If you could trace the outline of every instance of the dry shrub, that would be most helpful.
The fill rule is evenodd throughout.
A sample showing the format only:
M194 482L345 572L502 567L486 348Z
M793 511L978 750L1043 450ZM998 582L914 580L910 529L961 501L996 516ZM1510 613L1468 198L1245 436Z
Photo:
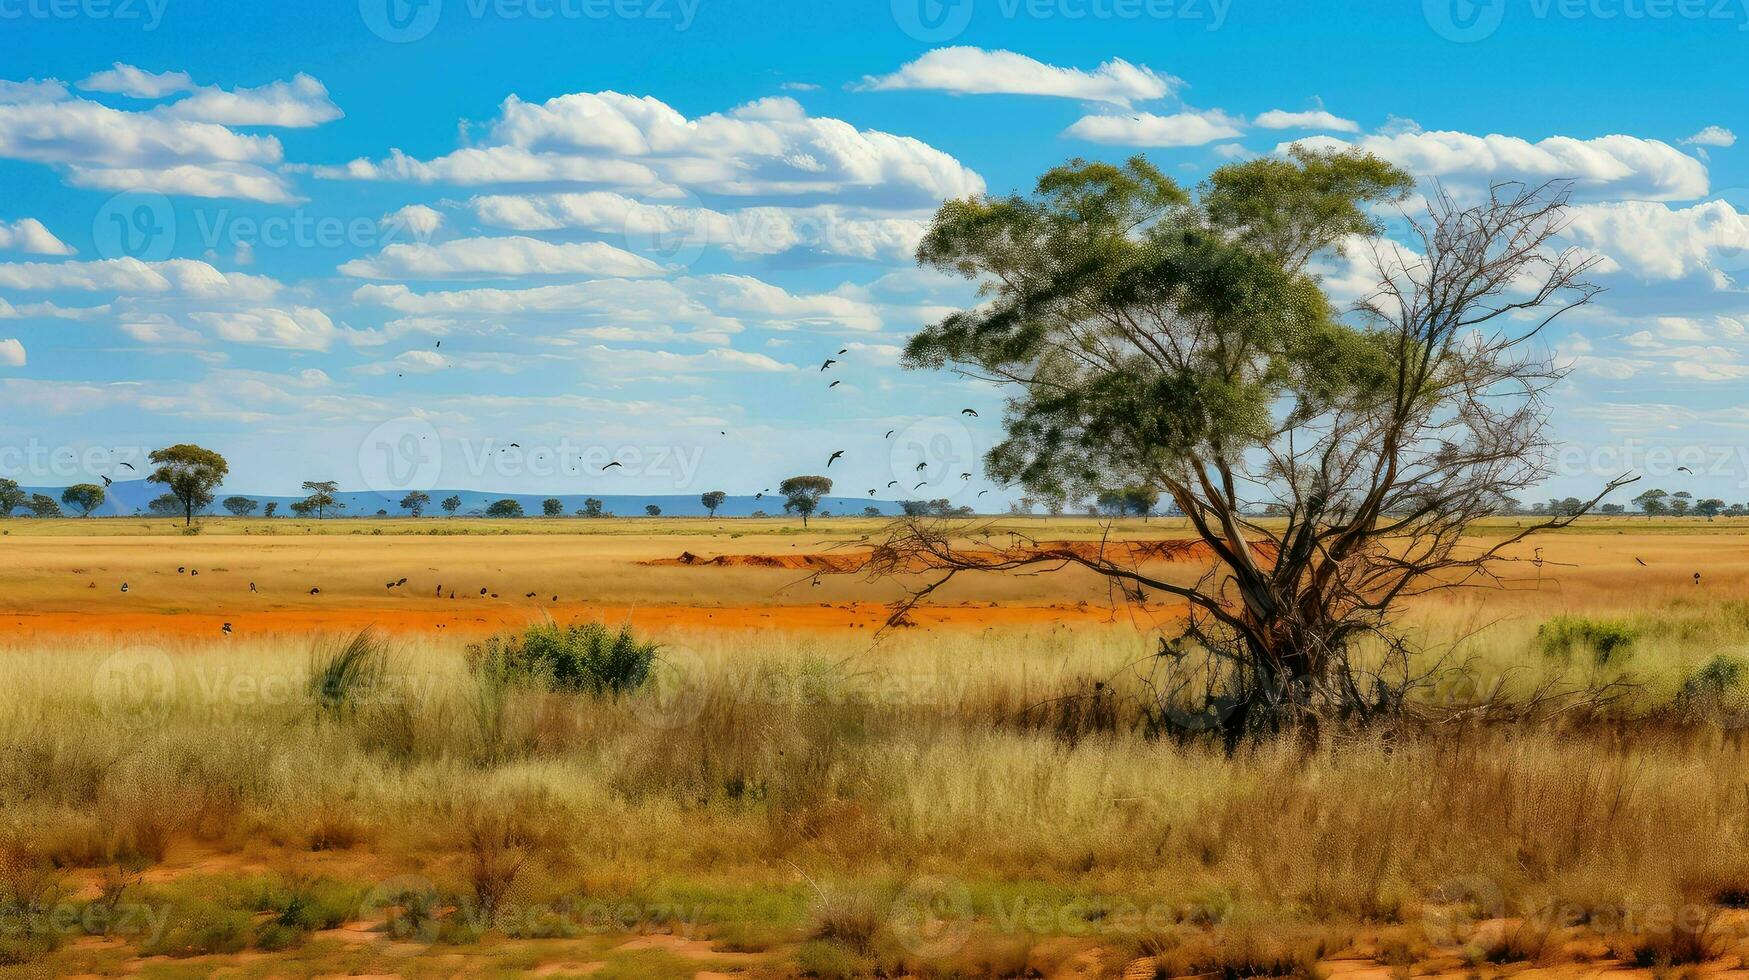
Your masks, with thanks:
M1329 934L1295 935L1284 931L1266 935L1255 927L1215 933L1196 933L1153 956L1154 976L1160 980L1193 975L1214 977L1220 980L1244 980L1261 977L1286 977L1298 980L1323 980L1326 974L1319 961L1341 946Z

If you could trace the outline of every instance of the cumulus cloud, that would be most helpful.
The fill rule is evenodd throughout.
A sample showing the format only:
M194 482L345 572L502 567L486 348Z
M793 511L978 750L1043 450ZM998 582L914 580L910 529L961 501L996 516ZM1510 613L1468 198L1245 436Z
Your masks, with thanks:
M351 260L338 267L342 274L358 278L444 280L571 274L598 277L632 278L662 274L661 265L613 246L599 242L556 244L521 236L458 239L436 245L420 243L387 245L375 258Z
M1293 111L1275 109L1259 114L1254 120L1254 124L1260 128L1276 130L1283 129L1311 129L1347 132L1358 132L1360 128L1357 122L1337 116L1325 110Z
M1570 210L1565 236L1580 245L1600 252L1629 272L1644 279L1678 279L1709 271L1722 253L1742 262L1749 257L1749 218L1724 201L1711 201L1680 209L1653 202L1623 201L1578 205Z
M96 72L77 84L83 90L124 95L141 99L156 100L172 94L194 90L196 86L191 76L185 71L168 71L156 73L116 61L112 69Z
M1234 138L1242 134L1242 123L1238 119L1218 110L1187 110L1168 115L1142 113L1126 115L1085 115L1064 131L1064 135L1102 144L1157 147L1200 146L1214 141Z
M865 77L859 87L864 90L930 90L961 94L1003 94L1060 97L1128 106L1134 101L1161 99L1180 86L1179 80L1117 58L1106 62L1091 71L1050 65L1010 51L958 46L932 50L888 75Z
M94 292L177 294L206 299L257 300L271 298L282 285L270 277L238 273L223 273L204 261L179 259L151 262L127 257L92 261L0 263L0 286L23 290L72 290Z
M1503 179L1547 180L1572 179L1588 194L1656 200L1688 200L1706 195L1708 187L1707 169L1701 162L1663 142L1618 134L1589 139L1556 136L1537 141L1496 134L1481 136L1447 130L1365 136L1352 142L1320 135L1277 147L1281 152L1295 145L1316 149L1337 150L1359 147L1421 176L1474 180L1480 184Z
M421 241L429 239L443 224L443 215L431 207L417 204L405 206L384 216L379 223L383 228L404 233L406 237Z
M72 255L75 250L53 235L40 221L29 217L9 223L0 220L0 251L15 251L33 254L52 255Z
M16 339L0 339L0 366L15 367L23 367L27 364L26 350L20 341Z
M237 133L229 125L292 127L314 126L341 116L320 82L306 75L258 87L231 90L193 85L183 72L152 73L120 64L83 80L82 88L154 99L181 94L185 97L138 111L127 111L69 95L64 85L56 80L0 83L0 156L59 167L74 186L108 190L147 189L190 196L239 198L287 204L297 199L278 169L283 151L276 137Z
M983 179L951 156L916 139L857 128L841 120L809 117L799 104L785 96L760 100L729 111L689 119L658 99L609 92L566 94L538 104L507 98L484 143L423 162L394 149L381 161L362 159L340 166L314 168L317 175L328 178L474 185L557 182L671 194L676 185L724 195L823 195L853 196L918 206L984 191Z
M326 350L340 333L326 313L310 307L291 307L284 309L268 308L223 312L199 312L190 314L189 319L209 330L220 339L237 343L301 350Z
M720 248L738 256L771 255L797 250L851 258L902 260L912 255L927 227L926 215L898 215L838 205L819 205L805 208L757 207L723 211L702 207L640 201L608 190L541 195L489 195L472 198L470 204L481 223L523 231L581 230L625 235L628 242L659 243L667 248Z
M1679 141L1684 145L1725 148L1733 146L1736 141L1736 136L1732 130L1715 125L1709 125L1691 136Z

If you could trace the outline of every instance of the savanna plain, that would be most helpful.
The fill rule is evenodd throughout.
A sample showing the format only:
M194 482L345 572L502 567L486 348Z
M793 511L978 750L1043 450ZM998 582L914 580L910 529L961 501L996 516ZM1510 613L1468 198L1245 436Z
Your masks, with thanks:
M0 521L0 650L7 680L0 698L0 964L17 975L788 977L1369 977L1617 974L1706 977L1745 970L1749 934L1749 524L1731 520L1589 518L1518 544L1506 582L1411 600L1401 613L1430 675L1415 711L1391 724L1230 744L1193 736L1158 686L1161 644L1185 612L1167 597L1115 595L1099 576L1069 568L958 576L894 625L891 606L914 582L855 571L878 521L693 520L206 520L196 535L162 519ZM964 529L1102 547L1189 537L1175 521L1016 518ZM1194 550L1144 557L1156 578L1190 582L1206 570ZM1478 545L1513 531L1506 519L1468 529Z

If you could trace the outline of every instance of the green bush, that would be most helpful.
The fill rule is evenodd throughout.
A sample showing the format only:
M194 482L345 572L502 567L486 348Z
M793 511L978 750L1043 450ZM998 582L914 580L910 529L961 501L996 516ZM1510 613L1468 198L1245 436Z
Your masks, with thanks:
M499 634L468 648L469 667L478 675L492 679L539 684L555 691L615 696L635 691L648 681L659 646L636 639L629 626L622 626L616 634L597 621L561 627L549 622L530 626L519 634Z
M1605 666L1626 658L1638 637L1638 631L1627 623L1615 620L1604 620L1575 616L1562 615L1543 623L1538 629L1536 639L1537 646L1542 655L1552 659L1567 660L1576 652L1589 652L1596 666Z
M308 683L310 696L321 709L333 714L341 714L354 710L381 686L388 672L388 643L368 627L339 648L316 651Z
M1695 669L1683 682L1677 696L1677 707L1692 715L1711 717L1728 722L1741 719L1749 708L1749 661L1736 656L1719 653Z

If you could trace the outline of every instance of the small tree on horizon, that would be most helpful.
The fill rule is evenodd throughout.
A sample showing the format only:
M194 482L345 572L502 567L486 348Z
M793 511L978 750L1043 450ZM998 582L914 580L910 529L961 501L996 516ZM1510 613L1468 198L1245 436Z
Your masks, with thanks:
M8 478L0 478L0 518L9 518L17 508L25 506L30 496L22 490L16 481Z
M440 505L446 514L453 516L458 511L462 504L462 498L458 495L453 495L444 499Z
M186 524L191 525L194 514L214 501L214 491L228 474L228 463L220 454L193 444L179 444L152 452L148 459L158 467L147 477L147 482L164 485L181 502Z
M324 519L328 512L344 510L345 504L337 499L338 485L336 481L305 481L301 487L310 494L302 501L304 505L303 514L314 513L318 520Z
M405 495L400 502L399 506L416 518L421 517L426 507L428 507L431 501L430 495L422 491L412 491Z
M81 517L87 517L104 502L106 495L102 486L86 483L72 485L64 490L61 497L61 502L76 509Z
M487 517L496 518L519 518L524 517L524 510L520 502L510 498L504 498L490 504L485 512Z
M822 498L831 492L833 485L832 480L824 476L812 475L789 477L779 485L779 492L785 499L785 511L801 514L804 524L804 528L808 527L810 517L818 507Z
M582 509L578 513L587 518L599 518L603 516L604 510L604 504L600 499L589 497L585 499Z
M27 505L35 518L49 518L63 516L60 506L53 498L41 493L33 493L30 497Z
M159 516L175 516L182 513L183 507L181 500L174 493L164 493L149 502L147 508L150 513Z
M718 490L714 490L703 493L700 498L701 504L707 508L708 516L714 518L716 511L726 499L726 492Z
M543 514L548 517L555 517L562 516L563 512L563 504L561 500L557 498L546 498L542 503Z
M278 507L278 501L270 501L265 504L263 511L264 517L270 519L274 517Z
M245 517L251 515L261 505L253 499L238 495L225 498L221 504L228 512L237 517Z
M649 504L645 506L645 512L648 517L656 517L660 516L662 512L660 506L653 504Z

